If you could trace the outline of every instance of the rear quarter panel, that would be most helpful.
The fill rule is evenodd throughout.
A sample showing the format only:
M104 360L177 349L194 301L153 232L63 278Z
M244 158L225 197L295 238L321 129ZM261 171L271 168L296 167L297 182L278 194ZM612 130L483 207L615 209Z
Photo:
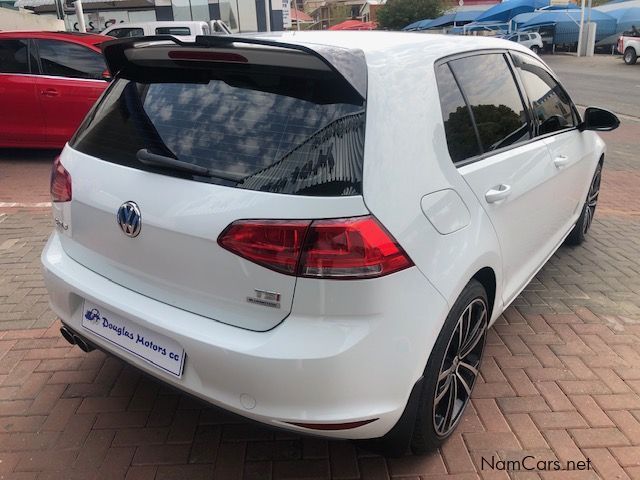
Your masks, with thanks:
M433 62L428 61L437 45L404 47L404 52L367 53L368 73L368 92L364 174L364 199L367 206L403 246L416 265L451 306L473 275L484 266L492 268L496 276L496 299L492 321L502 312L501 297L502 269L498 243L495 233L485 213L451 161L446 143ZM421 210L421 200L426 194L452 188L460 197L469 211L470 220L465 227L447 235L440 234L427 219ZM425 318L425 321L444 322L444 318Z

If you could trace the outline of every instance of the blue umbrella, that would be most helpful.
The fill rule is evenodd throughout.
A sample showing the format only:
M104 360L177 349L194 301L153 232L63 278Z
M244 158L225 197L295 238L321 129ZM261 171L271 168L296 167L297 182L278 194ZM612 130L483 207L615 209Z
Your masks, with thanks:
M424 29L426 25L427 25L434 20L432 19L424 19L412 23L404 27L402 30L407 31L423 30Z
M456 23L467 23L472 21L482 13L482 10L465 10L447 14L432 20L424 20L417 22L415 22L403 28L403 30L408 31L424 30L434 28L439 28Z
M517 25L519 29L525 30L548 26L553 27L554 31L553 43L559 44L564 43L569 44L578 42L579 23L581 14L580 10L569 10L561 11L556 10L552 11L545 11L539 12L524 22ZM596 42L597 42L615 33L616 25L616 20L611 16L607 14L596 10L592 10L591 15L591 21L597 23L596 34Z
M507 22L517 15L523 13L532 12L540 8L545 7L550 5L550 0L507 0L492 7L476 18L476 22L492 21L497 22Z

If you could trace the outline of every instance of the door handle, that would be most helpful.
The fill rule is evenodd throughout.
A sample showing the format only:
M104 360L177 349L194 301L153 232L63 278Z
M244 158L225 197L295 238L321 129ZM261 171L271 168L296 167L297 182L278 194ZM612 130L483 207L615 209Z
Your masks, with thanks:
M41 91L41 95L49 97L55 97L59 95L59 91L53 88L48 88L46 89Z
M570 158L566 155L559 155L554 158L554 165L557 167L562 167L566 165L570 162Z
M496 186L486 192L485 196L485 200L489 203L494 203L503 200L509 196L511 192L511 186L504 184Z

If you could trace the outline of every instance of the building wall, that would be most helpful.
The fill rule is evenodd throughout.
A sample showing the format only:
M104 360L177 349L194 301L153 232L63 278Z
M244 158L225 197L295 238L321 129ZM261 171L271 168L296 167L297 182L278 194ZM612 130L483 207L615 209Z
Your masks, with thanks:
M34 30L57 31L65 29L65 22L54 17L37 15L25 10L13 10L2 8L0 15L0 30Z

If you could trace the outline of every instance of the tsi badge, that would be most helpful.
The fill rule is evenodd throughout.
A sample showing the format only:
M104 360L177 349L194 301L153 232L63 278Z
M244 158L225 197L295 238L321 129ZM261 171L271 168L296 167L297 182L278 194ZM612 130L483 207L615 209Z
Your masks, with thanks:
M276 292L272 292L256 289L255 290L255 296L246 298L247 302L274 308L280 308L281 306L280 302L281 294Z
M121 205L117 212L117 221L124 234L132 238L138 236L141 230L142 222L140 210L137 204L131 201L128 201Z

